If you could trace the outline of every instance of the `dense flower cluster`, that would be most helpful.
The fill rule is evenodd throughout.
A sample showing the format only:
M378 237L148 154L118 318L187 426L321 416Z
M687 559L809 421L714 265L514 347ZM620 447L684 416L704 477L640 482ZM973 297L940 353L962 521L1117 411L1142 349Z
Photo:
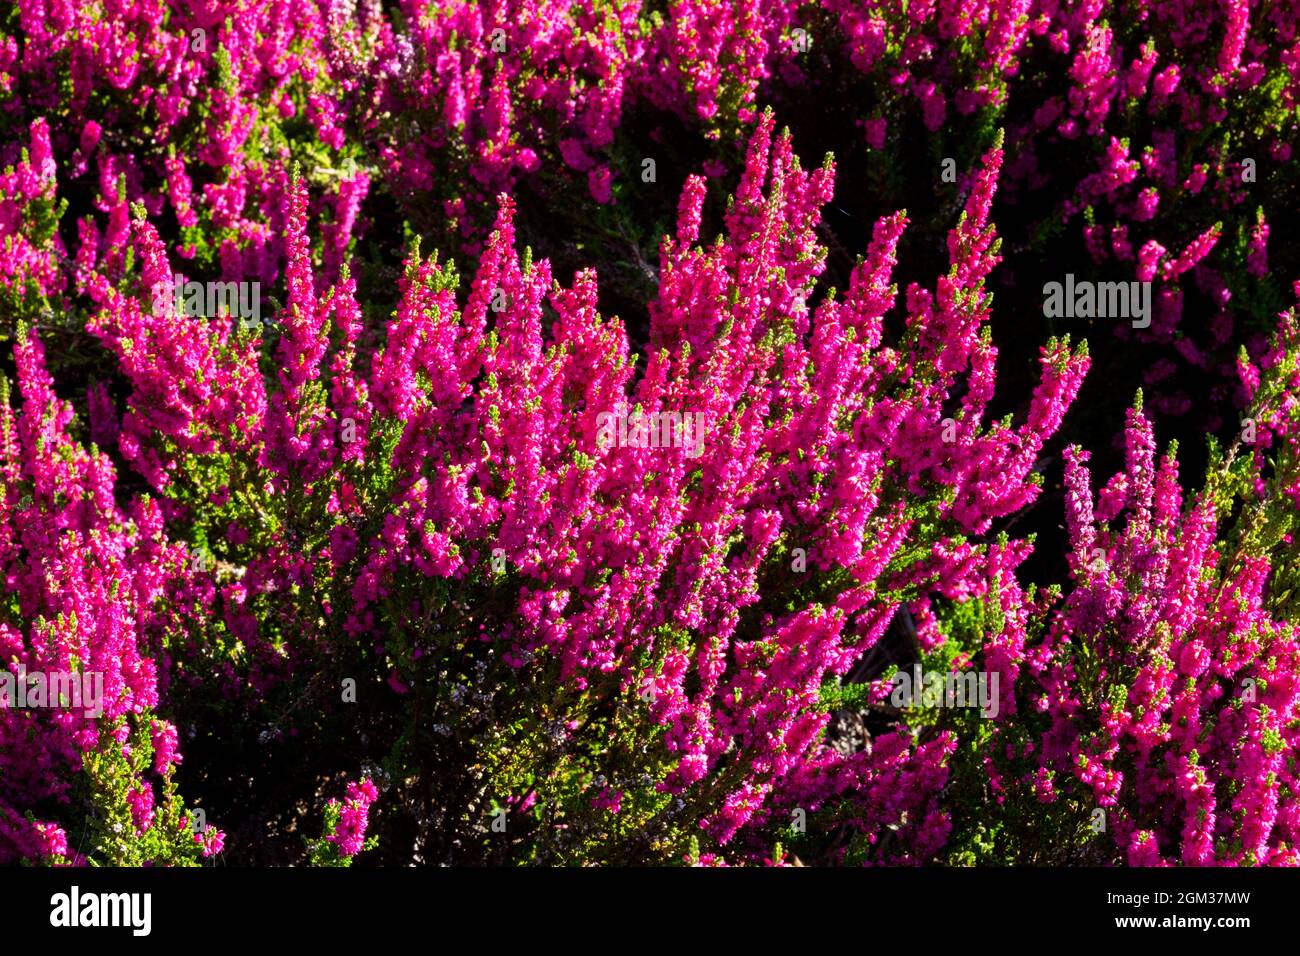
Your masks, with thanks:
M939 136L951 124L1001 122L1017 148L1007 167L1004 188L1010 202L1028 207L1029 231L1041 239L1065 226L1081 230L1092 269L1110 278L1132 277L1157 283L1155 317L1149 329L1116 331L1134 344L1177 343L1177 349L1147 370L1146 381L1156 389L1156 407L1171 415L1192 412L1192 391L1173 376L1180 366L1207 370L1216 394L1229 395L1235 385L1235 347L1247 334L1256 357L1267 347L1267 333L1291 276L1279 283L1268 280L1269 218L1286 214L1285 205L1265 210L1258 184L1289 179L1294 137L1294 111L1300 86L1300 11L1287 4L1252 4L1247 0L1067 4L1049 0L996 0L986 3L929 2L907 4L825 0L850 46L853 65L874 79L877 100L864 123L867 142L883 151L895 125L910 136L909 120L919 111L925 130ZM1221 423L1212 412L1204 417L1215 431ZM1196 323L1182 321L1185 310L1199 316ZM1043 194L1054 198L1052 207L1039 205ZM1052 76L1068 77L1068 84L1051 83ZM1178 281L1189 271L1194 285Z
M179 759L176 728L156 713L159 702L156 654L167 625L166 597L184 577L184 548L167 540L157 503L138 498L125 513L114 504L114 467L102 453L86 450L66 435L73 409L53 393L38 338L24 328L14 352L23 408L13 413L6 379L0 404L3 530L0 534L7 602L0 627L5 661L22 680L31 675L97 675L103 684L99 713L71 707L20 707L16 694L8 694L0 718L0 862L18 857L83 859L80 847L68 847L66 832L56 823L31 819L29 809L39 805L68 806L73 799L75 774L85 774L102 797L94 823L116 859L141 863L154 852L185 857L189 821L181 812L172 775Z
M1062 816L1039 814L1037 839L1049 838L1045 826L1062 826L1089 839L1112 840L1131 865L1295 864L1300 808L1294 758L1300 689L1293 601L1287 589L1293 504L1277 505L1297 477L1294 450L1285 449L1266 495L1235 494L1215 480L1185 504L1172 451L1157 464L1155 437L1139 406L1130 411L1125 437L1125 467L1092 497L1085 451L1067 450L1065 475L1073 584L1057 608L1027 600L1016 612L1028 627L1004 630L992 643L1003 646L1015 634L1017 707L1023 717L996 728L981 748L993 804L1033 815L1032 805L1071 808ZM1227 462L1224 473L1242 479L1251 472ZM1294 350L1283 374L1294 389Z
M359 783L349 782L346 789L346 799L342 802L332 798L325 806L325 835L309 847L314 865L327 866L349 866L353 857L365 849L373 849L377 842L374 838L366 839L370 808L378 798L378 793L371 779L365 778Z
M0 16L0 330L13 357L0 377L0 663L15 680L101 686L99 707L0 695L0 862L188 864L223 853L270 862L788 863L1069 862L1296 864L1300 823L1296 509L1300 504L1300 335L1276 274L1294 265L1285 213L1300 61L1297 13L1282 5L1192 2L643 0L426 2L18 2ZM1063 275L1154 284L1152 323L1055 327L1036 293ZM1084 406L1097 346L1143 356L1133 378L1149 390L1120 422ZM893 686L910 669L982 674L985 708L897 705ZM1204 480L1181 479L1174 448L1157 461L1157 425L1192 412L1211 432ZM795 151L822 136L808 102L860 122L820 167L804 168ZM1090 468L1120 424L1118 471L1094 493ZM324 813L324 835L302 847L307 815ZM997 323L1015 315L1024 345L1005 342ZM834 728L859 719L856 744Z

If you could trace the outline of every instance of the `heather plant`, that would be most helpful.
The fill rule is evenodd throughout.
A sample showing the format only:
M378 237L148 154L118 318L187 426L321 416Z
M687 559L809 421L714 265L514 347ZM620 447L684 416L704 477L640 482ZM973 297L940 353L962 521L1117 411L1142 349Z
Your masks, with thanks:
M1017 636L1013 708L974 736L965 736L959 758L963 825L952 849L959 862L1295 865L1299 802L1294 753L1297 729L1294 527L1297 458L1294 436L1297 342L1294 312L1286 314L1251 407L1250 443L1239 440L1224 454L1215 448L1202 490L1184 503L1173 446L1157 464L1155 437L1138 398L1125 428L1126 465L1093 496L1084 451L1071 447L1065 464L1073 582L1061 593L1013 596L1017 624L989 637L970 625L980 614L954 615L950 633L967 646L983 644L984 655ZM1260 454L1274 436L1272 455Z
M367 839L365 835L369 820L369 810L378 795L373 782L363 778L360 783L348 783L345 801L331 799L324 808L324 834L320 839L309 842L308 852L312 865L347 868L359 852L376 848L378 841L373 837Z
M318 290L306 241L306 183L290 187L288 301L273 320L276 375L261 372L265 343L227 321L146 313L145 297L97 284L101 310L89 327L117 355L129 386L118 449L166 501L169 526L200 560L183 638L168 647L193 699L226 696L199 707L251 709L263 745L309 752L356 740L355 760L381 763L426 859L681 860L694 833L723 855L773 794L791 786L809 805L885 774L942 782L945 745L914 752L904 740L846 768L829 764L818 736L827 719L821 689L873 645L900 601L960 592L987 561L987 548L969 540L1038 494L1033 462L1078 385L1087 359L1061 341L1043 351L1043 379L1023 423L983 423L996 352L982 327L991 305L981 283L998 258L988 215L1002 154L992 149L950 245L952 268L933 289L908 288L905 348L885 345L882 321L897 297L888 279L905 216L887 216L843 295L816 288L825 253L814 237L819 207L830 198L833 165L805 173L768 115L756 131L723 239L697 247L704 180L687 181L676 232L662 246L660 294L651 307L651 351L639 375L620 323L595 312L595 274L580 273L567 288L515 247L508 198L462 305L455 268L412 252L382 347L360 355L352 280ZM689 441L616 441L600 434L599 415L610 412L676 427L687 412L704 425ZM132 227L142 290L170 272L154 228L140 215ZM867 830L901 822L891 799L865 814ZM931 813L912 824L927 846L941 842L944 824ZM969 384L945 420L951 389L961 379ZM923 616L925 641L939 636Z
M185 575L183 549L167 539L158 503L139 497L124 511L114 501L115 469L97 448L86 448L68 436L72 408L52 392L38 336L21 327L15 355L22 409L13 409L8 379L0 378L0 502L0 552L7 596L0 620L0 654L18 680L65 675L101 680L102 698L95 714L67 699L36 699L33 685L24 696L8 691L0 711L0 863L22 860L127 865L191 863L222 849L222 832L193 825L175 785L175 766L180 760L176 727L161 716L156 655L169 621L168 597Z
M19 3L0 13L0 433L0 863L180 865L215 857L270 863L772 864L1078 863L1275 865L1296 863L1295 684L1296 330L1290 313L1269 341L1296 265L1289 246L1298 23L1286 4L673 0L437 2ZM1082 282L1151 282L1149 324L1048 310L1038 290L1068 274ZM895 693L920 674L980 676L984 705ZM1204 481L1185 491L1175 451L1157 460L1155 434L1177 433ZM47 692L102 685L93 708ZM825 145L837 156L807 170L794 153ZM853 746L835 728L852 717L863 727Z
M1283 294L1264 268L1286 203L1296 66L1294 15L1285 5L1103 3L1080 8L1016 0L978 5L919 3L602 3L591 9L563 4L495 0L472 3L243 3L219 12L203 4L69 5L46 17L40 4L16 3L6 14L2 112L12 162L34 119L52 124L47 149L61 171L58 193L76 200L55 217L63 228L49 250L39 240L42 282L61 294L89 266L120 270L130 205L140 201L167 220L175 252L200 274L273 283L285 261L281 224L266 219L282 204L283 170L296 160L316 188L317 254L331 279L369 223L365 205L386 216L389 203L445 249L478 255L498 191L540 192L552 209L577 204L569 228L600 223L588 240L624 230L626 217L591 216L592 206L633 197L646 159L682 139L702 143L699 159L735 161L762 99L775 100L803 127L819 113L798 108L810 96L857 111L880 191L898 193L914 160L934 171L922 183L932 193L943 161L970 167L1004 125L1013 144L1003 191L1018 220L1015 242L1042 257L1060 251L1064 226L1078 235L1069 244L1099 274L1122 272L1158 282L1156 318L1135 340L1166 345L1147 373L1154 403L1170 415L1185 413L1191 396L1170 379L1181 365L1204 371L1219 405L1233 398L1235 343L1249 332L1257 355ZM390 263L372 249L358 280L390 288ZM1213 309L1209 336L1180 323L1184 309ZM658 143L634 145L619 134L630 117ZM29 298L31 323L44 309Z
M1294 185L1291 163L1295 117L1297 19L1287 4L1106 2L1080 6L1032 0L983 3L855 3L827 0L822 6L833 22L818 21L813 30L847 54L858 77L835 79L840 67L830 58L808 74L840 91L825 98L855 111L871 156L867 167L885 190L907 194L909 173L922 163L940 181L945 156L963 159L982 148L992 126L1005 126L1010 144L1003 193L1014 247L1031 249L1035 265L1065 255L1082 277L1104 280L1132 278L1155 283L1154 317L1148 328L1114 327L1118 340L1107 361L1139 363L1153 411L1173 419L1197 413L1196 429L1221 430L1243 395L1235 370L1236 348L1245 340L1256 358L1262 353L1296 265L1268 226L1285 219ZM1287 258L1280 282L1268 268L1269 247ZM1194 409L1196 391L1209 398ZM1209 320L1186 322L1185 313Z
M320 250L325 266L336 271L346 251L370 180L335 120L360 109L363 70L378 39L379 11L372 8L364 28L314 3L244 3L220 9L204 3L46 4L23 1L7 7L0 22L0 129L4 135L0 163L15 166L0 187L5 209L0 232L8 248L2 282L7 290L32 282L44 298L24 296L24 317L35 323L43 314L61 318L75 307L91 271L117 279L132 271L126 259L131 205L138 203L169 222L174 251L190 272L273 281L283 257L277 225L264 217L284 189L282 173L289 159L301 161L322 184ZM31 136L31 149L20 158L19 147Z

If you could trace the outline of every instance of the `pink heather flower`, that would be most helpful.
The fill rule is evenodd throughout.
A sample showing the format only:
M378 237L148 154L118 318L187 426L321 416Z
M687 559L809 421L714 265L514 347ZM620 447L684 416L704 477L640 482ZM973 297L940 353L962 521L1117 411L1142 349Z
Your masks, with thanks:
M138 789L131 789L127 795L127 802L130 807L135 828L139 833L147 830L152 824L154 813L154 798L151 786L146 785Z
M1153 83L1153 95L1155 103L1161 104L1169 98L1177 88L1180 81L1180 73L1179 68L1176 64L1172 64L1156 74Z
M1217 243L1221 235L1221 224L1215 224L1189 243L1175 261L1166 263L1162 276L1166 281L1187 272L1208 256Z
M1132 246L1128 236L1128 227L1122 224L1114 226L1111 232L1111 251L1119 261L1131 261L1134 257Z
M338 825L333 833L326 836L326 840L335 843L341 855L345 857L353 857L363 849L368 821L369 809L378 797L377 790L368 778L363 778L360 783L349 783L347 787L347 795L340 808ZM330 806L339 806L339 802L331 799Z
M215 827L209 825L200 833L194 833L194 839L201 847L202 857L209 858L222 852L225 844L225 834Z
M1128 850L1128 859L1129 865L1139 867L1146 867L1166 865L1163 861L1154 835L1149 831L1138 831L1133 834Z
M176 727L167 721L159 720L153 720L152 725L151 735L154 752L154 768L157 773L165 775L169 774L172 768L182 760L178 748L178 737Z
M590 193L595 200L602 205L610 203L612 199L612 173L608 165L602 164L591 170L588 174L588 184Z
M1159 202L1158 190L1154 187L1146 187L1139 195L1133 217L1134 221L1145 222L1154 218Z
M87 120L82 128L79 141L79 149L82 153L87 155L91 153L99 143L102 135L102 128L99 123L94 120Z
M70 855L65 831L57 825L46 823L36 823L35 828L38 838L38 856L45 859L56 858L66 858Z
M1158 58L1154 43L1146 43L1141 48L1141 56L1137 59L1133 60L1126 81L1126 94L1132 98L1141 98L1147 90L1151 75Z
M1075 84L1069 93L1072 111L1088 121L1088 135L1097 135L1109 113L1113 96L1118 86L1119 63L1111 48L1112 34L1110 28L1092 24L1088 29L1085 47L1079 51L1070 69L1070 75Z
M1194 195L1200 192L1207 180L1208 176L1207 167L1203 164L1197 164L1183 183L1183 188Z
M1257 224L1252 232L1249 244L1247 256L1248 272L1257 277L1265 277L1269 271L1268 248L1269 227L1264 217L1262 208L1258 214Z
M1218 60L1218 70L1221 74L1230 75L1237 70L1246 44L1250 15L1250 0L1224 0L1227 13L1224 37Z
M615 814L619 813L623 792L606 786L591 800L593 808L607 810L611 813Z
M1155 239L1147 241L1138 252L1138 258L1137 277L1139 281L1150 281L1154 279L1160 266L1166 255L1166 250Z
M917 83L916 90L916 95L920 98L922 106L923 121L927 129L932 132L937 131L943 124L946 114L946 98L933 82ZM872 144L873 148L881 148ZM869 130L868 136L873 135Z

